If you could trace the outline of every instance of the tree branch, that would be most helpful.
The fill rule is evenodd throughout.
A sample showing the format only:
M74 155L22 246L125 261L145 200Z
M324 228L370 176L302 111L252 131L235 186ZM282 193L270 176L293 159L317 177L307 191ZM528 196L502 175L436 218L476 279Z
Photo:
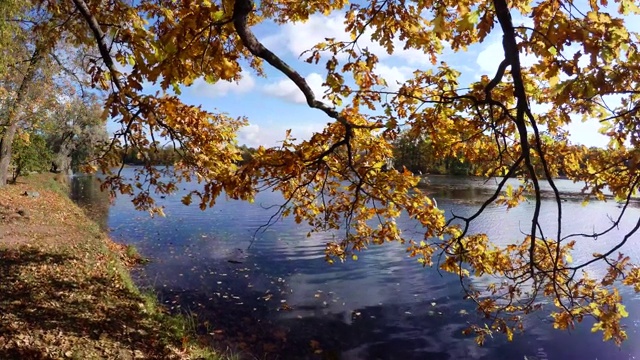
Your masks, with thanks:
M236 0L234 8L233 19L234 25L239 36L243 43L253 55L263 59L287 76L302 92L309 107L317 109L322 111L330 117L336 120L345 126L351 128L364 128L373 129L384 127L380 124L368 125L357 125L350 122L345 118L334 108L330 107L318 100L305 79L285 62L267 48L255 37L248 24L248 16L253 10L253 4L252 0ZM82 0L73 0L77 2Z
M122 89L122 85L118 77L119 73L116 68L108 47L105 41L106 36L102 30L96 18L92 14L84 0L73 0L74 4L85 20L91 30L92 31L102 58L111 74L112 81L120 92Z

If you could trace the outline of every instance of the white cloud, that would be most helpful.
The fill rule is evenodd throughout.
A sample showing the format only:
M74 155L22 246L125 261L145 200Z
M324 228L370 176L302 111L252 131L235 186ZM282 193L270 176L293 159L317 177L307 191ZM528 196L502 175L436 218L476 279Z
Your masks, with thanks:
M345 41L350 40L349 35L344 30L343 15L339 13L335 13L329 16L311 15L308 21L304 22L287 23L279 28L280 32L274 35L266 37L263 42L268 47L279 48L283 47L290 51L294 56L299 56L306 51L318 43L325 41L325 38L334 38L340 41Z
M196 80L190 90L191 95L202 97L212 98L225 96L228 94L243 94L252 90L255 86L255 80L249 73L245 73L239 81L233 82L221 80L212 84L208 83L202 78Z
M563 129L568 131L570 140L572 143L590 146L605 147L609 139L607 136L599 133L601 125L597 119L588 120L583 122L580 115L576 114L570 114L571 122L563 127ZM531 103L531 109L534 114L544 114L552 110L553 106L550 104ZM548 128L543 125L539 125L539 130L545 130Z
M398 58L408 65L422 68L423 69L436 67L431 63L430 56L423 51L415 48L404 49L405 43L396 39L393 41L394 47L394 55L387 55L385 51L384 56L378 56L381 58L387 58L391 59ZM449 43L443 42L443 49L441 54L437 55L438 61L449 61L450 57L454 53Z
M335 12L328 16L314 14L305 22L288 23L280 27L278 33L266 37L263 41L268 48L277 49L286 49L293 55L297 57L317 44L326 41L326 38L332 38L338 41L351 41L350 34L345 31L344 18L344 13ZM428 56L420 50L414 49L404 49L405 43L397 39L393 40L394 51L393 55L389 55L384 47L371 39L371 31L366 31L357 41L360 48L366 48L378 56L381 60L389 58L398 59L409 65L416 66L432 66ZM341 54L337 57L342 60L346 58L347 54ZM445 51L449 47L445 45Z
M274 124L266 124L261 126L257 124L251 124L240 129L238 133L238 140L239 144L244 144L250 147L257 147L261 145L271 147L279 145L285 137L287 130L291 129L291 136L298 141L308 140L315 133L323 130L324 124L320 123L306 124L297 124L292 122L286 125Z
M242 128L238 132L239 143L244 144L251 147L256 147L262 144L260 137L260 128L258 125L250 124Z
M476 61L479 66L481 71L491 77L495 74L500 64L504 59L504 51L500 40L495 42L491 43L478 54ZM528 54L520 53L520 62L522 67L528 67L534 65L538 61L536 56L532 54Z
M300 89L288 78L284 78L276 82L268 84L263 87L263 91L270 96L281 98L287 101L295 103L306 103L306 99ZM322 85L325 79L319 73L311 73L305 78L317 99L321 99L325 92L328 88Z
M598 132L601 126L598 120L594 119L583 122L576 116L572 119L573 121L565 127L569 132L571 141L575 143L590 146L605 147L609 141L609 137Z
M390 66L382 63L376 64L375 73L387 81L387 89L390 91L397 91L400 87L410 76L413 70L413 69L407 66Z
M263 92L271 96L284 99L289 102L302 104L306 103L306 99L298 87L287 77L282 79L268 84L263 87ZM382 63L378 63L375 68L375 73L385 79L387 83L387 89L390 91L395 91L399 89L401 85L410 77L414 69L407 66L393 66ZM317 73L310 73L305 79L310 87L313 91L317 99L321 99L328 89L328 87L322 85L324 81L323 76Z
M514 14L512 21L514 26L522 26L526 27L533 28L535 24L532 18L523 16L522 14Z

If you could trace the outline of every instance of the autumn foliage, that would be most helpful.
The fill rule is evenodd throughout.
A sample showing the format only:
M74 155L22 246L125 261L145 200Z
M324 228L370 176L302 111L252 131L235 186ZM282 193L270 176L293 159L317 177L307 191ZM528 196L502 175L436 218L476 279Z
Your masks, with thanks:
M619 322L627 315L617 287L624 285L640 291L640 268L618 251L640 226L640 222L606 252L580 262L569 261L574 243L609 232L567 235L562 231L562 201L553 180L561 170L569 179L584 183L587 197L602 200L606 189L627 206L639 183L638 83L640 79L638 34L628 29L630 18L640 13L633 0L587 2L506 0L421 1L383 0L351 3L345 0L284 1L274 0L168 1L32 0L32 11L46 14L29 27L50 45L65 43L92 49L100 55L88 59L85 70L95 88L106 93L105 114L121 125L99 167L110 175L104 185L116 192L136 194L134 201L139 208L161 213L153 201L154 194L172 192L179 181L199 181L201 188L183 199L184 204L195 202L203 208L213 206L220 195L250 201L258 191L277 190L287 199L278 213L311 225L315 231L341 229L342 238L327 245L327 261L345 260L372 245L401 241L420 263L457 274L463 279L472 276L494 276L495 281L482 289L461 281L467 296L487 318L487 325L468 328L481 344L490 333L503 332L510 339L522 325L522 316L541 308L536 300L543 296L553 299L554 327L566 329L588 316L596 320L593 330L602 332L605 340L623 341L626 335ZM243 161L236 139L237 131L251 119L238 119L185 104L170 92L204 77L207 82L236 81L249 72L264 76L265 67L274 67L293 82L305 96L308 106L324 113L330 124L310 138L299 142L284 134L281 146L257 149L249 161ZM483 176L507 175L475 215L447 217L424 193L414 188L420 179L408 171L389 169L385 164L393 155L393 144L401 132L430 139L432 155L440 158L462 156ZM303 76L262 43L252 29L259 23L282 24L332 12L343 14L345 30L352 38L347 42L329 38L321 44L312 44L302 57L326 72L327 94L314 94ZM486 235L469 232L470 225L492 202L513 208L526 197L531 196L535 205L524 235L514 234L513 245L497 246ZM459 70L439 60L443 50L461 51L494 33L501 35L503 52L497 55L498 72L481 76L470 84L461 84ZM401 46L418 51L435 65L431 68L414 70L413 77L392 92L376 70L380 55L357 45L364 39L379 43L390 55ZM184 156L170 172L171 182L160 181L163 170L150 166L140 169L133 184L112 170L132 148L142 153L155 146L156 137L171 140ZM610 141L605 152L571 144L563 131L568 123L582 119L598 119ZM541 183L551 184L559 218L556 233L540 233ZM422 225L422 237L416 238L402 232L394 221L403 211ZM604 278L594 278L582 270L597 261L609 268ZM163 91L152 95L142 91L144 82L158 83ZM506 188L506 179L517 175L524 179L521 188ZM535 56L533 66L522 66L523 55ZM524 26L513 19L529 19Z

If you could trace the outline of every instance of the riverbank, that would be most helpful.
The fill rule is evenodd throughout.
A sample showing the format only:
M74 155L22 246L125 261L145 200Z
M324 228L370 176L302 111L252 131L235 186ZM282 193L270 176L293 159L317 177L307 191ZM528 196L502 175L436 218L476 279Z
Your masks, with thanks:
M65 180L47 174L33 177L19 179L19 183L0 190L0 359L227 359L229 356L217 355L198 342L192 323L188 318L170 316L157 304L154 295L141 293L132 282L128 269L136 261L125 247L115 243L67 197Z

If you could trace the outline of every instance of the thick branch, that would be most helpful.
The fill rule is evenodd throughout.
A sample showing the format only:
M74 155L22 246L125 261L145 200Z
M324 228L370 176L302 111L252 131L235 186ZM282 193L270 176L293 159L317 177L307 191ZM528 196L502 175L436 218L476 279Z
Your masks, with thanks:
M526 126L525 115L530 113L528 106L526 92L524 86L515 33L512 20L506 0L493 0L496 11L496 15L503 31L503 47L505 54L505 59L511 67L511 73L513 78L514 92L517 99L516 127L517 127L526 166L533 184L536 198L534 212L532 219L531 230L531 243L529 251L531 270L532 274L535 266L534 260L536 232L541 206L540 186L538 180L534 167L531 161L531 151L528 139L528 132Z
M98 21L92 14L84 0L73 0L76 7L84 18L89 27L93 33L102 58L111 74L111 79L119 91L123 89L118 77L119 73L116 69L108 47L105 41L106 36L102 30Z
M234 25L239 36L243 43L253 55L263 59L287 76L303 93L309 107L321 110L330 117L350 128L381 128L381 125L356 125L351 123L341 115L333 108L316 99L315 95L305 79L285 62L267 48L255 37L248 24L248 16L253 10L253 4L252 0L236 0L234 8L233 21Z

